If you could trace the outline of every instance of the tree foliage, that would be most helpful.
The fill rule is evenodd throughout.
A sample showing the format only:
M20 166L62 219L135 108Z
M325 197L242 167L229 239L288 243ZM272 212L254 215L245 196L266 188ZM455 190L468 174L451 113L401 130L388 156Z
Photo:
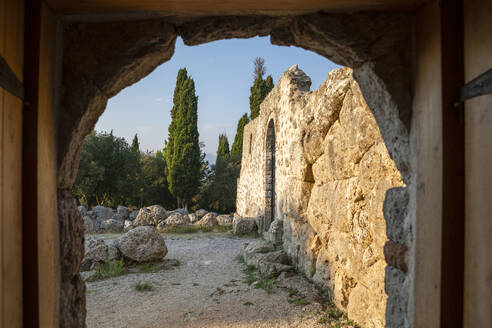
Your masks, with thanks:
M93 132L86 137L83 145L77 179L72 189L80 204L90 207L100 205L115 207L119 205L126 205L141 206L155 204L172 206L175 202L168 190L167 182L164 175L166 165L164 158L148 153L143 154L133 147L134 141L131 148L124 138L115 137L112 133L99 133Z
M238 122L237 127L235 138L231 149L231 154L232 156L236 156L241 159L242 153L243 142L244 128L245 126L249 121L248 115L245 113L240 119Z
M199 136L197 126L197 110L198 98L195 91L195 85L193 79L187 75L186 69L181 69L178 73L176 85L173 100L173 107L171 111L171 123L169 127L169 135L164 152L166 161L168 165L167 170L167 179L170 192L178 200L178 206L187 207L191 200L195 197L199 190L201 177L201 153L199 143Z
M255 119L259 115L260 111L260 105L271 90L273 89L274 85L272 77L269 75L264 81L263 76L266 72L266 66L264 66L264 61L261 57L257 57L254 62L254 70L253 74L254 78L253 86L251 86L250 91L250 95L249 99L250 105L250 114L251 120Z
M226 135L219 135L219 145L217 151L217 159L216 164L212 166L206 180L202 186L200 192L198 199L198 207L211 211L222 213L233 213L236 208L236 201L237 179L239 177L240 165L240 159L236 156L230 154L228 141Z

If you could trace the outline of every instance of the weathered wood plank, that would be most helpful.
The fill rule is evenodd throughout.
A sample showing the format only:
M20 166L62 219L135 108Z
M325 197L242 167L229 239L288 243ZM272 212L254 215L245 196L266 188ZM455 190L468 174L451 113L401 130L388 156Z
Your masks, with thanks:
M1 174L2 178L0 187L2 200L1 214L2 218L1 247L2 256L1 269L2 287L1 291L2 303L2 321L0 325L4 327L22 327L22 226L21 193L22 135L22 103L20 99L3 90L2 112L2 123ZM20 0L2 0L1 41L0 52L16 75L18 79L22 81L23 75L24 7L24 2Z
M42 5L41 18L39 83L38 112L38 175L37 193L38 201L38 239L39 295L43 295L39 301L39 319L40 327L58 327L57 314L57 297L58 237L56 203L56 152L54 132L55 128L53 98L56 50L56 24L54 15L46 5Z

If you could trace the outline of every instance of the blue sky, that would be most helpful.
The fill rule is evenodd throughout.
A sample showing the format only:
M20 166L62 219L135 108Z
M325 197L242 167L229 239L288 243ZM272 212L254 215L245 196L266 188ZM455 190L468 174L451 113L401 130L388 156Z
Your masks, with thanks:
M326 79L329 72L338 66L325 58L314 53L300 48L271 45L269 37L248 39L238 39L217 41L197 46L189 47L183 44L181 39L177 39L175 52L171 60L160 66L139 82L122 90L119 94L109 100L106 110L96 124L96 131L113 131L114 135L124 137L130 144L134 134L138 134L141 149L154 151L162 148L167 137L176 75L180 68L185 67L194 80L198 97L198 127L201 141L205 143L205 153L215 154L218 143L218 136L221 132L226 134L232 146L238 119L245 113L249 113L249 94L252 83L253 61L256 57L264 57L268 76L272 75L275 85L285 70L296 64L312 79L312 90L316 89Z

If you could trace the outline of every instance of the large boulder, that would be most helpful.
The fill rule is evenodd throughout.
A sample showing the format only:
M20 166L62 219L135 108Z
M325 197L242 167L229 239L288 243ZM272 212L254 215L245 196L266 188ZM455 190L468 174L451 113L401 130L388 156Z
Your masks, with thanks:
M204 217L197 222L198 225L206 227L214 227L218 225L218 224L215 213L207 213Z
M101 229L108 232L119 232L123 231L124 226L122 221L111 219L107 219L109 220L104 220L101 224Z
M137 218L139 211L140 210L135 210L131 212L130 211L129 217L128 219L132 221L133 221Z
M185 208L179 208L174 210L170 212L169 211L169 215L177 213L184 215L188 215L189 213L187 209Z
M168 252L164 239L153 227L147 226L140 226L129 231L119 238L118 245L119 249L124 257L133 261L140 262L144 262L157 260L161 260Z
M169 216L168 212L160 205L154 205L147 207L152 213L157 223L165 219Z
M166 225L181 225L188 224L189 222L188 215L184 215L177 213L175 213L171 215L164 221Z
M87 210L84 206L78 206L78 209L79 211L82 216L86 216L88 211Z
M126 207L121 205L117 207L117 214L121 216L122 220L127 220L129 218L130 210Z
M197 217L197 220L199 220L209 212L203 209L200 209L195 212L195 213Z
M169 212L166 211L162 206L158 205L153 205L148 207L140 209L140 210L133 224L135 226L157 226L161 221L165 219L169 216Z
M154 215L150 209L146 208L141 208L136 218L133 223L134 226L154 226L157 224L156 219Z
M274 246L271 242L263 240L259 240L246 244L243 251L243 257L247 265L251 265L257 268L259 272L263 277L270 278L276 277L283 272L293 271L293 267L289 265L287 253L283 249L275 250Z
M114 213L113 212L112 208L102 206L98 205L99 206L95 206L92 210L96 217L105 220L110 219L112 218Z
M199 219L197 215L195 214L197 213L190 213L189 215L188 213L188 218L189 222L193 224L197 222L198 222Z
M233 219L234 218L230 215L220 215L216 217L216 219L218 223L218 225L226 227L232 227Z
M241 235L251 233L256 231L256 223L254 218L249 218L235 217L233 221L232 228L233 226L233 234L237 235Z
M134 228L133 223L133 222L129 220L125 220L124 223L124 231L127 232L132 229Z
M114 240L110 240L106 241L102 239L87 238L85 244L85 252L83 261L82 261L80 270L85 271L89 270L93 265L97 264L101 264L108 260L116 260L120 258L120 253L118 249Z
M85 229L85 232L88 233L96 232L97 230L97 225L96 223L90 216L86 215L87 216L83 216L84 225Z

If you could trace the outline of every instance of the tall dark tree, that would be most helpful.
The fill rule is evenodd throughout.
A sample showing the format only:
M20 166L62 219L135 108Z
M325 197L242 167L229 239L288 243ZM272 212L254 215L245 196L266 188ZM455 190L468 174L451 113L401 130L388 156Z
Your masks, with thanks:
M182 90L184 84L188 77L186 68L181 68L178 72L176 80L176 85L174 90L173 99L173 106L171 110L171 122L168 128L168 139L166 142L164 150L164 155L168 163L172 158L174 154L174 138L175 122L176 122L175 118L176 112L180 102L180 94ZM168 171L166 174L168 175Z
M268 75L266 79L265 80L266 90L266 94L268 94L274 87L273 79L271 75Z
M139 148L140 144L139 141L138 136L139 135L135 134L134 138L133 138L131 147L132 151L137 152L139 152Z
M235 211L237 180L238 174L240 167L237 162L230 155L228 141L226 135L219 135L219 144L217 150L217 157L216 164L212 166L211 172L207 180L202 187L198 200L198 205L210 211L215 211L221 213L232 213Z
M201 153L199 145L199 136L197 126L197 110L198 98L196 95L194 81L187 74L185 69L181 69L178 74L174 98L174 105L170 115L172 119L169 130L169 137L166 146L165 153L167 165L167 178L170 192L178 200L178 206L187 207L191 200L198 192L200 184L201 172Z
M254 73L253 71L254 81L253 85L250 89L250 95L249 99L250 103L250 114L251 120L255 119L259 115L260 111L260 105L263 101L267 95L273 88L274 86L272 77L269 75L265 81L262 76L266 73L266 66L264 65L264 61L261 57L257 57L254 62Z
M249 119L247 114L245 113L239 120L237 126L236 134L232 146L231 150L231 154L233 157L237 157L240 159L242 155L243 138L244 130L245 125L249 122Z
M217 151L217 156L216 161L218 162L219 161L226 162L228 161L230 157L230 153L228 140L226 135L224 134L220 134L219 137L219 143Z

